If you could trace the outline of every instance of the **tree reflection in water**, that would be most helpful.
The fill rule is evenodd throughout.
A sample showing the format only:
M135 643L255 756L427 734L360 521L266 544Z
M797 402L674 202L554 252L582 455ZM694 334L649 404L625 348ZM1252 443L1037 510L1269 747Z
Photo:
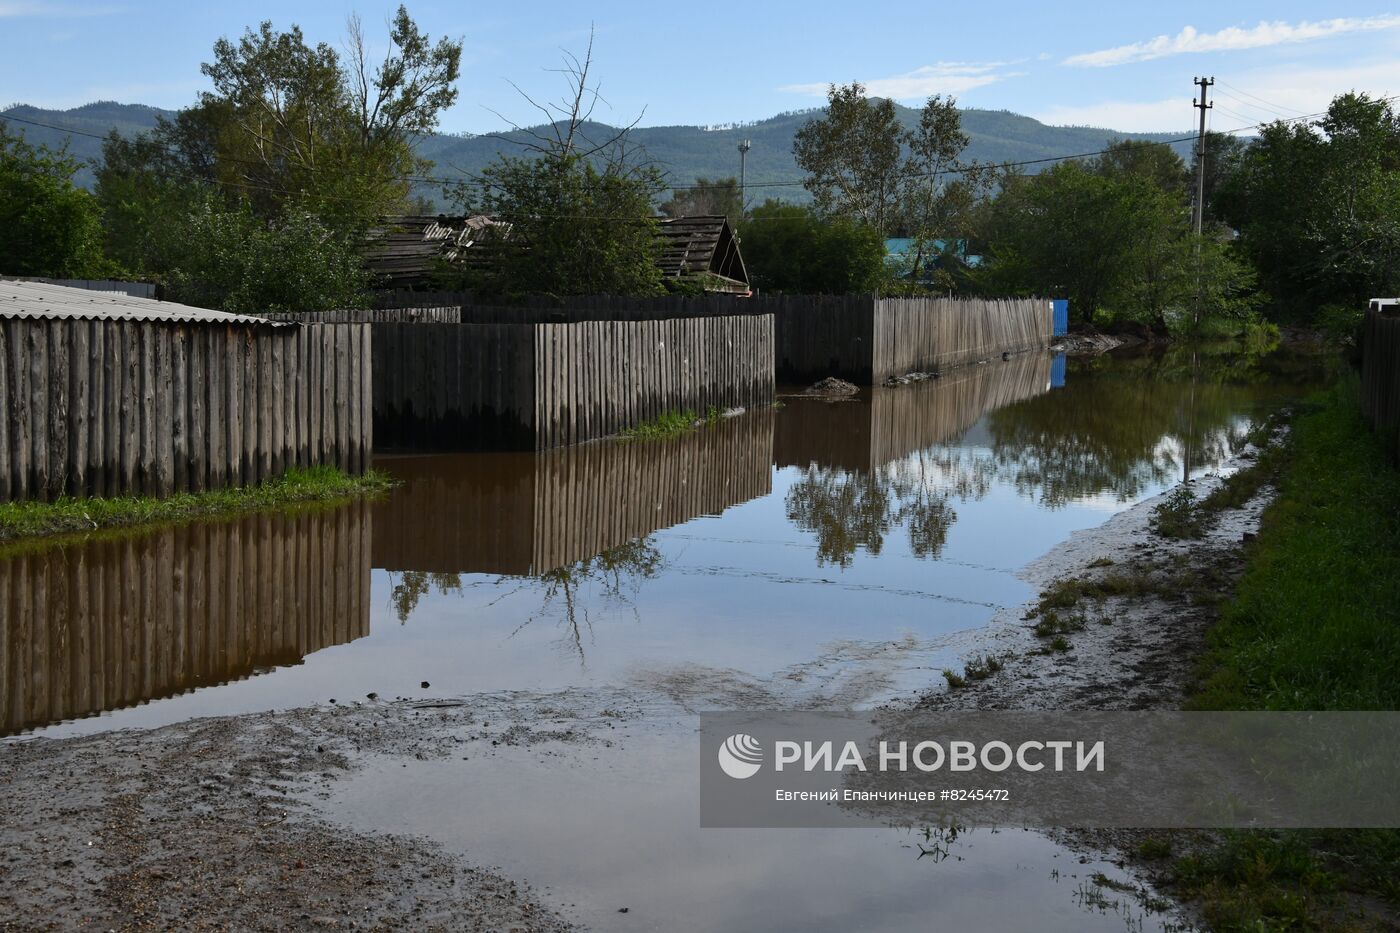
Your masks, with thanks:
M916 557L939 558L957 514L952 502L981 500L994 484L1005 484L1050 510L1105 495L1127 502L1205 465L1222 462L1241 450L1251 429L1281 401L1297 397L1327 381L1326 367L1316 355L1292 353L1252 354L1233 348L1193 347L1158 353L1103 357L1073 364L1065 387L996 409L984 417L985 436L974 430L867 471L809 465L785 496L787 519L817 537L818 565L850 566L858 549L877 556L894 528L904 526Z
M584 631L588 633L591 643L593 619L597 613L626 609L640 622L634 601L643 581L654 577L665 567L665 560L652 535L633 540L583 560L536 575L523 577L505 576L478 583L464 584L461 573L403 572L391 590L390 598L400 623L406 623L423 597L434 589L441 595L452 593L462 594L467 585L511 586L509 590L488 602L484 608L489 608L521 594L532 593L542 595L540 608L532 613L511 632L512 637L537 620L555 615L565 632L560 642L584 661Z
M955 496L965 499L986 494L987 482L974 471L949 471L957 458L946 456L942 448L930 448L871 472L841 470L812 464L789 490L785 501L787 518L802 529L816 534L819 565L850 566L858 548L878 556L888 535L895 526L906 526L912 552L921 557L937 559L946 543L947 533L957 517L950 501Z

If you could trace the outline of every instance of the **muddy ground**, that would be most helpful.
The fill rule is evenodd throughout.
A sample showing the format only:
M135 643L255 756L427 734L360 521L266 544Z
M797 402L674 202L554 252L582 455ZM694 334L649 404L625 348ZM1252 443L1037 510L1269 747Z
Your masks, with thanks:
M352 833L319 817L313 802L319 791L379 755L421 759L488 754L500 745L608 745L616 728L637 713L592 694L587 697L493 697L475 703L371 700L288 712L198 720L149 731L120 731L85 738L12 742L0 755L0 929L200 930L369 929L546 931L569 929L567 920L541 905L529 888L414 839Z

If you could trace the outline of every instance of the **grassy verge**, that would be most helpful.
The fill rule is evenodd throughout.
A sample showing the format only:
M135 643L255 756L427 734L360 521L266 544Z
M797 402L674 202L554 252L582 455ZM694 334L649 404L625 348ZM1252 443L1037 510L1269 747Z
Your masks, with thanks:
M65 498L50 502L0 503L0 542L183 520L206 516L228 515L301 503L341 500L385 490L393 485L387 475L373 470L361 476L350 476L332 467L318 467L292 470L279 477L254 486L180 494L166 498L137 497L91 498Z
M622 430L620 436L631 439L657 439L674 437L683 434L701 424L712 424L718 422L722 416L718 408L711 407L706 415L702 416L689 409L676 410L665 412L656 418Z
M1400 569L1400 473L1359 416L1356 382L1351 379L1297 412L1286 446L1274 455L1268 468L1279 495L1265 513L1244 574L1210 636L1199 689L1188 706L1198 709L1303 710L1396 709L1400 704ZM1169 883L1198 905L1213 930L1392 930L1400 911L1400 830L1311 830L1307 831L1234 831L1193 839L1183 834L1151 840L1144 858L1165 860Z
M1358 412L1355 380L1328 393L1296 417L1280 474L1278 499L1267 510L1244 575L1210 638L1202 689L1191 705L1201 709L1343 710L1400 708L1400 517L1400 477L1379 440L1366 427Z

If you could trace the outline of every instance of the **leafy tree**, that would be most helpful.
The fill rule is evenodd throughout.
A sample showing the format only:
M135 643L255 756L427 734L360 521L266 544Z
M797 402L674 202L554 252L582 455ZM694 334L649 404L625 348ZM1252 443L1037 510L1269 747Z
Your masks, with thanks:
M882 236L898 228L921 242L966 235L965 224L987 175L975 165L965 172L957 163L969 140L962 128L955 99L936 95L928 99L915 126L906 131L891 100L866 98L864 86L857 82L846 86L830 86L826 114L805 124L795 135L793 150L798 165L808 174L803 183L823 212L843 216L873 227ZM963 177L950 182L948 174L959 171Z
M1336 97L1324 118L1311 124L1277 122L1264 128L1239 161L1239 166L1220 187L1216 200L1221 216L1240 233L1240 248L1258 270L1261 285L1273 301L1278 314L1310 317L1318 307L1334 301L1360 307L1369 296L1394 293L1400 286L1400 120L1388 102L1357 93Z
M821 219L812 208L770 200L753 210L741 229L744 258L754 286L761 291L815 294L846 294L871 292L879 288L885 272L883 239L871 228L841 217Z
M409 176L421 165L412 152L412 139L435 128L439 115L456 100L455 82L460 74L461 43L443 39L433 45L400 5L391 25L386 56L373 66L358 17L350 20L348 66L329 44L307 45L299 26L280 33L267 20L235 42L223 37L214 45L213 60L201 67L214 89L202 95L199 110L216 140L216 173L219 183L249 201L260 215L271 218L292 202L340 226L363 231L385 215L399 210L409 195Z
M699 176L692 187L675 189L671 198L660 205L661 213L671 218L701 215L725 215L732 225L737 225L743 213L743 196L736 177L710 179L704 176Z
M175 141L180 131L177 123L161 118L154 133L127 138L113 131L103 143L103 162L96 172L97 179L94 194L101 211L106 251L113 259L142 276L162 278L174 267L175 258L188 248L182 237L186 219L213 195L212 176L195 171L190 160Z
M1223 221L1217 203L1217 197L1221 189L1240 167L1248 146L1245 141L1234 135L1207 130L1205 144L1206 148L1204 190L1205 220L1218 223ZM1195 169L1200 147L1193 144L1193 152L1189 168L1191 175L1191 184L1195 184Z
M72 176L81 166L64 151L30 146L21 135L11 135L0 125L0 271L14 275L58 277L97 277L107 272L101 250L101 232L99 208L92 196L72 184Z
M1100 175L1113 178L1136 177L1149 181L1165 194L1186 201L1190 174L1181 157L1167 144L1134 140L1117 140L1110 143L1107 149L1094 160L1091 167Z
M1005 293L1067 296L1072 312L1087 323L1134 272L1130 262L1145 248L1144 233L1168 220L1163 210L1163 193L1151 182L1137 175L1117 177L1100 174L1077 162L1062 162L1036 176L1006 176L991 210L989 241L992 259L981 280L985 288Z

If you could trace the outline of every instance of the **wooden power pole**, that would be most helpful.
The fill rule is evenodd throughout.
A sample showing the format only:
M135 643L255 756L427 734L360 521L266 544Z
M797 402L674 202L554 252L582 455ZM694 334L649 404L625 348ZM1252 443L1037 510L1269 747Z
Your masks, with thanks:
M1193 82L1200 88L1199 102L1193 102L1193 106L1200 111L1198 137L1196 150L1197 162L1196 194L1193 215L1193 227L1196 238L1195 248L1197 261L1197 291L1193 314L1194 323L1198 329L1201 317L1201 247L1200 238L1203 227L1205 183L1206 131L1207 111L1213 107L1213 103L1207 103L1207 89L1214 85L1214 77L1196 77Z
M1194 79L1194 84L1200 88L1199 102L1194 102L1192 106L1200 110L1197 146L1197 180L1195 206L1193 220L1194 230L1197 235L1201 235L1203 224L1205 177L1206 130L1207 110L1213 108L1213 103L1207 103L1207 89L1214 85L1214 78L1199 77Z

